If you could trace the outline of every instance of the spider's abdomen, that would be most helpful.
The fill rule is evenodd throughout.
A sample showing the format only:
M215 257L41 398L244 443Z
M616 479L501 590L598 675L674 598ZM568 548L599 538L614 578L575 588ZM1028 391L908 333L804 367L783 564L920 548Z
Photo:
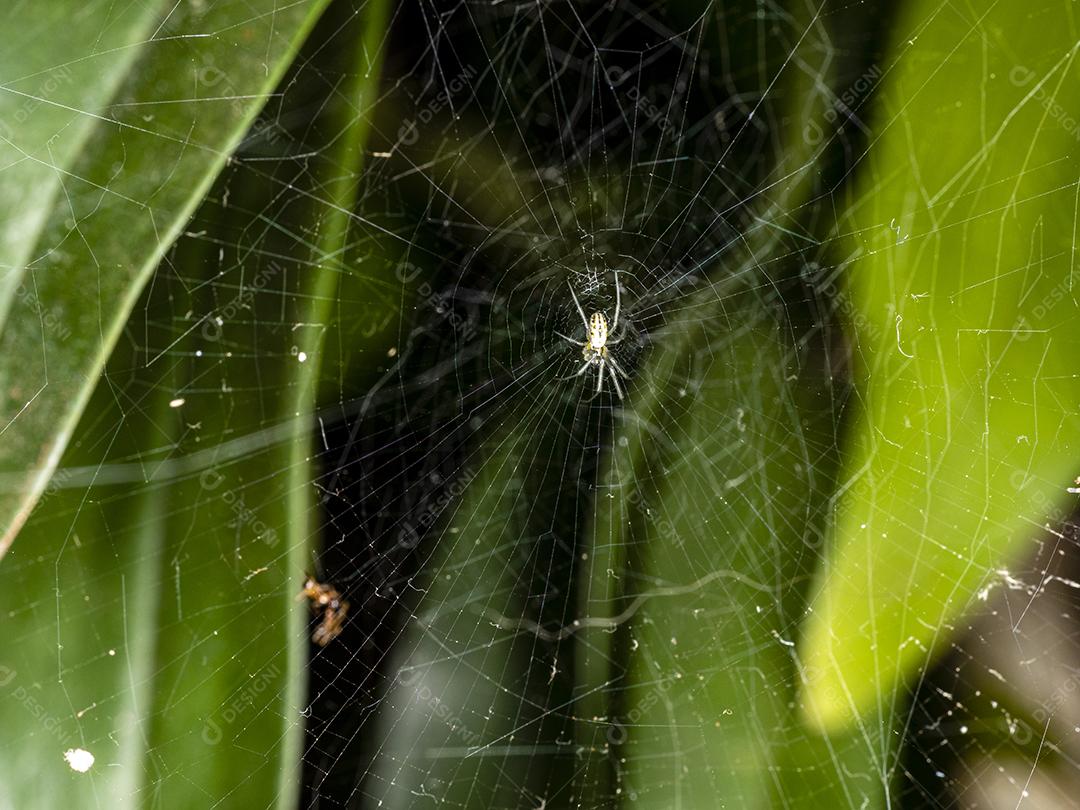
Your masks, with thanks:
M599 351L605 347L608 334L607 322L605 316L599 312L594 312L591 316L589 324L588 337L588 346L595 351Z

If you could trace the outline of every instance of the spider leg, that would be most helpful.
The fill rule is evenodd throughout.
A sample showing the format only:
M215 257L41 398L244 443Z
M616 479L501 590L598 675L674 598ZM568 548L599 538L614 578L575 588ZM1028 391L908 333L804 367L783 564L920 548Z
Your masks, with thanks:
M586 360L576 373L563 378L563 380L568 380L573 379L582 375L588 368L592 364L592 360Z
M584 312L577 298L572 285L568 279L567 283L576 306L582 319L587 334L589 330L589 321Z
M613 357L609 356L606 361L612 368L615 371L626 379L630 379L628 375L621 367ZM614 374L610 376L614 378Z
M613 333L617 331L621 305L621 295L617 269L614 269L616 293L616 304L611 332Z
M587 397L589 402L595 399L601 394L604 375L604 362L600 361L597 365L597 385L591 396Z
M559 332L555 332L556 335L564 339L573 344L580 346L586 345L585 341L579 341L570 337Z
M608 375L614 387L620 401L623 399L623 394L616 375L610 368L608 371Z

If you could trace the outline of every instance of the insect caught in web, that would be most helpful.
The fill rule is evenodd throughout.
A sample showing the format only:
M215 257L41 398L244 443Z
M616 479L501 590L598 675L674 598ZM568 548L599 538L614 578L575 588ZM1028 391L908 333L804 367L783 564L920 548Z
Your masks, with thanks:
M570 281L568 285L576 307L582 318L585 329L585 341L580 341L563 334L556 332L558 336L575 345L583 347L582 355L584 362L577 372L566 379L571 379L581 376L591 367L597 367L597 383L594 397L601 392L606 372L620 400L624 397L617 376L629 377L609 352L608 347L618 344L621 338L611 337L618 329L621 304L621 293L617 271L613 271L615 278L615 292L616 300L614 313L610 329L605 313L596 310L587 318Z
M322 621L315 629L312 635L312 641L324 647L340 634L349 608L349 602L341 598L340 593L332 586L318 582L313 576L307 575L303 588L297 598L307 598L313 613L323 612Z

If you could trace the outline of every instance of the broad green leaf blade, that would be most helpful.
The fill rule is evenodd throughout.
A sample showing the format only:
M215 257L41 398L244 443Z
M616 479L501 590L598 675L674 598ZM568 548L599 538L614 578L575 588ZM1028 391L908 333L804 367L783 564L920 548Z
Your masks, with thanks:
M319 527L310 437L316 393L326 373L338 378L338 365L324 362L324 338L338 316L337 278L368 273L347 263L351 213L377 79L388 4L375 1L361 15L329 14L314 40L327 47L301 73L335 70L348 77L315 101L300 93L286 94L282 119L303 121L307 147L321 146L298 180L294 161L233 163L198 214L190 237L181 241L147 291L82 422L62 468L5 564L0 595L6 637L21 641L0 660L9 681L0 687L0 724L14 733L0 760L0 782L18 807L84 806L90 796L108 806L296 807L300 783L308 610L296 597ZM71 772L61 754L74 746L91 751L97 760L87 775Z
M460 503L450 503L440 517L420 600L409 632L398 642L395 675L379 708L375 724L380 753L367 791L376 805L393 809L414 807L417 794L462 807L510 807L523 796L543 796L553 783L562 786L559 802L570 792L568 774L558 769L576 755L564 714L545 710L559 690L551 685L559 669L558 654L563 637L549 637L525 587L559 555L561 545L552 538L550 501L557 468L541 469L551 447L565 450L566 437L546 415L529 410L530 421L516 429L499 429L483 447L478 460L463 466L447 484L448 491L464 489ZM565 594L554 593L540 603L556 614ZM529 750L543 751L543 757L524 756Z
M1067 488L1076 475L1079 386L1074 335L1078 303L1074 290L1080 76L1071 3L997 3L960 12L932 2L908 3L891 38L898 58L888 71L872 128L877 136L861 169L855 207L844 231L845 251L859 253L844 274L856 317L852 339L861 409L847 445L833 542L801 649L808 666L823 675L805 689L806 714L827 729L883 707L950 632L951 620L1006 571L1045 521L1061 519Z
M14 305L32 306L32 288L23 288L23 269L35 256L37 241L52 209L63 196L67 170L107 111L105 105L124 81L141 52L141 45L157 31L169 4L150 2L118 9L110 0L91 0L85 3L9 4L0 13L0 24L5 32L5 45L0 55L0 189L5 212L0 229L0 324ZM158 34L168 35L167 27Z
M120 18L111 48L98 53L100 28L112 20L108 14L86 20L56 42L65 49L31 59L26 68L8 61L1 84L21 87L48 68L75 64L72 86L26 96L8 92L3 122L13 133L19 126L20 107L11 108L11 97L34 98L47 109L5 146L5 163L16 167L16 174L0 183L5 211L52 202L45 213L5 229L0 259L8 263L0 290L0 433L0 471L22 479L0 494L0 554L7 550L53 470L142 286L201 199L289 62L326 0L312 0L281 7L274 3L216 3L198 7L167 2L154 4L154 15L136 11ZM41 179L44 196L28 195L23 186L37 182L39 169L23 170L26 161L47 164L50 176ZM16 41L31 37L34 28L20 14L11 20ZM81 16L82 4L63 4L69 16ZM47 153L53 137L58 138L55 162ZM102 94L113 82L118 86L107 100Z
M156 665L154 651L160 603L169 586L165 566L167 491L162 486L102 487L92 493L84 487L65 487L68 473L52 482L25 528L26 554L17 547L0 568L0 605L5 647L0 659L0 722L6 731L0 761L0 778L5 806L30 808L75 807L96 803L131 807L153 779L146 771L145 750ZM94 399L100 419L96 430L81 429L78 435L95 449L79 459L100 458L103 448L137 459L139 450L128 438L151 426L166 427L168 409L161 395L144 402L144 410L125 419L104 387ZM87 750L96 760L87 774L75 773L64 760L66 750Z

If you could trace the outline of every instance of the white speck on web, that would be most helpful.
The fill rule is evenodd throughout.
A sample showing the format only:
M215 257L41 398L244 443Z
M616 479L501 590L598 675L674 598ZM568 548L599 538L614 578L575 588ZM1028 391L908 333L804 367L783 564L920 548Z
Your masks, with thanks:
M85 773L91 768L94 763L95 759L94 755L88 751L81 749L68 749L64 754L64 758L72 770L81 773Z

